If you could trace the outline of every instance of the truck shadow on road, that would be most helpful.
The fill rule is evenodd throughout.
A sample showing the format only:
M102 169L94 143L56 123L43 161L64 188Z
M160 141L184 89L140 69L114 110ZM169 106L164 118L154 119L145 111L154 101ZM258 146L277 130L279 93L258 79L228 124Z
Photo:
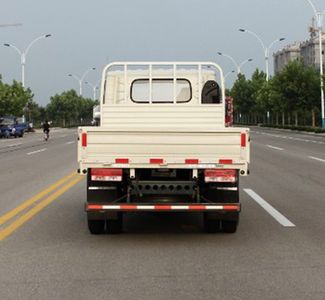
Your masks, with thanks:
M124 219L123 234L150 234L154 233L161 234L167 234L174 233L172 234L197 233L201 234L204 230L203 229L202 214L194 214L190 215L187 213L158 213L154 214L150 213L129 213L124 215Z

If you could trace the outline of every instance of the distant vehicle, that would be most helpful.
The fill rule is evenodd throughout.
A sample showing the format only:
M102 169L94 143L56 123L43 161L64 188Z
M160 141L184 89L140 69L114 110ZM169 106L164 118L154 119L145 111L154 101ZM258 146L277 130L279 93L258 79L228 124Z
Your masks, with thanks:
M93 107L93 116L92 125L97 126L99 126L100 122L100 105L97 105Z
M24 131L25 132L29 132L33 131L33 122L26 123L25 118L21 117L17 117L17 118L14 117L15 120L17 125L21 127L23 127Z
M29 131L29 124L27 123L16 123L15 125L17 130L18 127L18 129L23 131L25 133Z
M79 127L78 158L80 172L87 176L87 198L85 207L88 219L88 228L92 234L122 232L123 214L141 212L174 212L199 213L203 215L204 225L207 232L219 232L234 233L237 228L241 206L239 199L239 177L249 175L250 149L249 128L232 127L232 100L226 101L222 70L217 64L210 62L140 62L118 62L106 66L103 73L100 106L100 127Z
M29 126L25 123L18 123L17 118L15 117L8 116L4 117L0 117L0 136L3 137L8 138L12 136L16 138L17 137L23 137L24 134L28 127Z
M226 106L225 104L226 110L226 114L225 125L226 127L230 127L233 126L233 98L228 96L227 98L226 96Z

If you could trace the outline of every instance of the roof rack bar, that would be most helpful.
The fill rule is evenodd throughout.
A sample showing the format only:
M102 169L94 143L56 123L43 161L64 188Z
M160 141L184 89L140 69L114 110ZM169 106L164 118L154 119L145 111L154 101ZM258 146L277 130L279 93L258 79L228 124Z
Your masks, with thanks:
M127 74L127 64L124 64L124 100L126 104L127 100L127 79L128 81Z
M152 104L152 80L153 82L152 77L152 64L149 64L149 103Z
M198 104L202 103L201 102L201 92L202 86L201 88L202 84L202 64L198 64Z
M176 94L176 85L177 81L176 74L176 66L177 68L176 64L173 64L173 102L174 104L177 103Z

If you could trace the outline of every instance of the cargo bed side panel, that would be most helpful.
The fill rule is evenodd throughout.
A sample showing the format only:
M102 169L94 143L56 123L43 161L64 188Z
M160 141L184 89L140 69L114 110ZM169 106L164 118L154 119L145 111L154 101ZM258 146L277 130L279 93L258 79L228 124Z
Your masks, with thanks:
M230 160L235 164L247 165L249 156L249 144L248 140L249 134L247 129L225 129L217 131L206 132L158 131L113 131L95 127L84 127L79 129L79 136L83 133L87 133L87 147L82 147L80 137L79 142L78 158L81 169L86 169L90 167L102 167L114 165L117 158L124 158L129 160L129 164L137 168L150 166L150 159L155 158L160 158L164 160L164 164L171 165L176 165L185 164L185 159L198 159L200 164L216 164L225 159ZM241 144L243 131L246 135L246 147Z

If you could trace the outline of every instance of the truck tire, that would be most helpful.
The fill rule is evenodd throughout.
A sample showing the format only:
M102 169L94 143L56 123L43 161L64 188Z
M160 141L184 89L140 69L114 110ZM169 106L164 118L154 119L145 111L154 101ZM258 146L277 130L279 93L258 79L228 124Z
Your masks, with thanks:
M225 233L235 233L237 229L238 221L222 220L221 223L222 227L222 231Z
M208 214L206 212L204 215L204 228L207 233L215 233L220 232L220 228L221 228L220 224L220 220L216 218L209 218Z
M107 219L106 222L106 230L108 234L117 234L122 232L123 224L123 218L121 213L119 213L117 219Z
M91 234L100 234L104 232L105 225L105 221L103 220L88 220L88 227Z

